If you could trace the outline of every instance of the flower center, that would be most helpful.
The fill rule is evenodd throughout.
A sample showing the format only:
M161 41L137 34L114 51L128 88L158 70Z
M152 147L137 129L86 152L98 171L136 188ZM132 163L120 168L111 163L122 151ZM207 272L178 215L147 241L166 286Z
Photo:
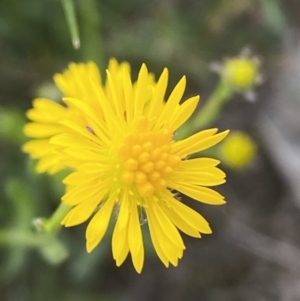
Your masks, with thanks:
M171 147L170 143L172 135L172 131L165 129L161 130L132 133L127 136L118 151L118 155L122 162L123 168L121 176L121 180L125 183L131 185L135 185L139 194L142 196L149 196L153 195L155 191L159 190L167 186L166 180L177 166L181 163L180 157L173 154L171 154Z
M250 89L255 83L256 79L258 75L258 69L256 63L252 60L248 58L241 58L237 59L232 59L228 60L224 67L224 75L227 81L231 84L240 89Z

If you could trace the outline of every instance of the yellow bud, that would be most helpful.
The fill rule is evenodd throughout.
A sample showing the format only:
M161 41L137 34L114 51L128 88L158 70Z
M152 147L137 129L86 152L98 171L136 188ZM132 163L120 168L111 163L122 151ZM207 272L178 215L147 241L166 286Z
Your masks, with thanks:
M245 91L251 90L255 85L257 81L259 74L258 66L256 60L250 58L244 57L240 57L238 58L228 59L222 68L221 73L222 79L230 85L235 89Z
M254 141L245 133L241 131L236 131L230 133L228 137L224 141L220 147L220 150L222 157L223 162L229 166L235 169L242 169L247 167L253 160L255 156L257 151L257 147Z

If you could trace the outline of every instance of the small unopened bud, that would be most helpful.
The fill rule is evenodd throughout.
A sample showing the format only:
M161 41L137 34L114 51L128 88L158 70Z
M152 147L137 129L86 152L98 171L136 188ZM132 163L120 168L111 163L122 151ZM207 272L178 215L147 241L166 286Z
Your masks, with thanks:
M254 159L256 155L257 151L257 146L251 137L244 132L240 131L232 131L220 146L220 153L222 157L222 162L223 162L230 167L234 169L243 169L248 167Z
M263 78L260 72L260 67L261 63L258 57L252 55L248 47L242 50L239 56L225 59L223 63L219 63L215 62L211 65L211 70L218 73L224 83L234 91L243 93L247 99L251 101L255 100L255 95L254 88L263 82Z
M221 71L221 78L225 81L230 85L236 90L244 91L248 91L252 89L256 84L256 80L258 76L258 67L255 60L245 57L238 58L234 58L226 60L223 67Z

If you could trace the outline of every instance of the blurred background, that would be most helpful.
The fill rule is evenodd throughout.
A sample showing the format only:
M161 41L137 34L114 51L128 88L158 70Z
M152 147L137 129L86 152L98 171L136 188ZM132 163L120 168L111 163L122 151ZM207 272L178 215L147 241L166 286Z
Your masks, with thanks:
M146 1L96 0L74 1L81 41L80 49L73 49L66 19L61 1L13 0L1 0L0 5L0 201L0 301L146 301L150 300L253 301L300 301L300 295L300 42L300 0L160 0ZM251 141L252 155L240 167L225 161L221 166L227 173L227 183L216 189L226 196L227 204L219 207L207 206L185 199L185 201L204 215L209 221L214 233L199 240L183 236L187 248L177 268L171 267L166 269L157 257L146 234L145 242L147 246L145 265L141 275L136 274L129 257L120 268L116 267L111 255L110 232L93 253L87 254L85 248L85 225L61 230L56 237L45 238L37 234L33 224L35 217L49 217L57 206L64 190L61 184L63 173L51 177L46 174L38 175L34 174L34 164L19 149L26 139L22 133L22 127L26 121L24 112L31 107L31 100L39 95L59 101L60 96L51 79L54 73L63 71L70 62L95 60L103 72L110 57L131 62L134 79L142 62L158 77L164 67L170 68L170 87L174 85L183 74L187 75L188 83L186 96L201 94L200 110L219 83L219 76L209 70L214 62L237 56L245 46L249 46L262 63L263 84L255 88L256 102L248 102L242 93L237 93L226 103L220 116L211 126L239 131ZM237 143L231 156L235 157L244 152L243 143ZM222 152L220 148L213 153L222 159Z

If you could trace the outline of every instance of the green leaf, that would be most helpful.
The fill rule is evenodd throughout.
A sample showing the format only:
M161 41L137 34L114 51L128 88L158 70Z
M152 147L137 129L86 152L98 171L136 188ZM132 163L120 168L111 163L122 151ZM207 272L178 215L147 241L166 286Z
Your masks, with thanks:
M76 15L75 8L73 0L62 0L62 3L67 21L71 37L73 46L75 49L79 49L80 47L80 39L79 35L78 26Z

